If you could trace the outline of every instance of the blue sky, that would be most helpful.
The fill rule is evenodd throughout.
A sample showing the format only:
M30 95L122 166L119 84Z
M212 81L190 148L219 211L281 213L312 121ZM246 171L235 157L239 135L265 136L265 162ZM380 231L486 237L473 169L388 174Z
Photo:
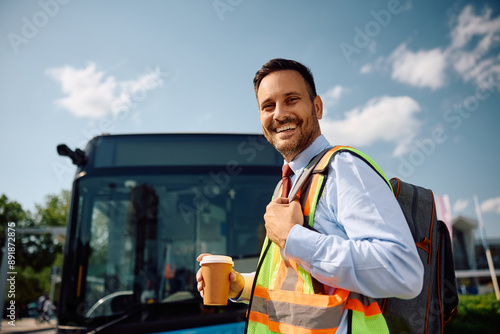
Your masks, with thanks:
M436 196L448 195L453 214L475 218L473 194L479 197L488 237L500 237L499 114L500 90L500 3L496 1L331 1L239 0L117 1L49 0L27 1L1 0L0 8L0 192L31 210L47 196L70 188L75 168L56 153L56 145L65 143L72 148L83 147L90 138L100 133L187 132L261 133L252 83L254 73L269 59L280 57L298 60L311 68L315 77L318 92L323 98L326 114L321 123L323 132L332 143L355 146L373 157L389 175L433 189Z

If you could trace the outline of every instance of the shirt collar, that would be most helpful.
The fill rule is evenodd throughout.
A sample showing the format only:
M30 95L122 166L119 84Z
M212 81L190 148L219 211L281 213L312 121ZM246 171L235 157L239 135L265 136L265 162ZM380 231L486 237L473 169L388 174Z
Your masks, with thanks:
M294 173L294 176L300 175L309 162L318 154L328 147L331 146L327 139L322 135L321 135L315 139L311 145L297 155L289 164L291 168Z

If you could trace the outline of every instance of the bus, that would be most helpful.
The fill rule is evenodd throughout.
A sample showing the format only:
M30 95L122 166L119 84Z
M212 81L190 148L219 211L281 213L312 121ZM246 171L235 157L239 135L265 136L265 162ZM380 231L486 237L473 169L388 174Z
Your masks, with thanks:
M91 139L84 150L72 150L65 145L58 145L58 154L71 158L77 168L72 187L58 307L58 333L68 334L87 333L243 333L247 304L228 302L228 306L204 306L198 291L195 275L199 268L196 258L200 253L229 255L233 258L235 269L241 272L255 271L261 246L265 236L263 216L276 184L280 180L283 158L261 135L243 134L133 134L129 135L102 135Z

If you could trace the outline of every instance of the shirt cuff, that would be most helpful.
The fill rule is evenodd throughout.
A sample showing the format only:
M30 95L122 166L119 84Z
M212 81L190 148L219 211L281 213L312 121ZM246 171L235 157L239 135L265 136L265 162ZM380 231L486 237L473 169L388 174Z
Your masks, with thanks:
M251 272L253 273L241 273L241 274L244 279L245 283L242 292L239 297L235 298L231 298L230 300L234 302L238 302L249 303L251 295L255 273L256 272Z

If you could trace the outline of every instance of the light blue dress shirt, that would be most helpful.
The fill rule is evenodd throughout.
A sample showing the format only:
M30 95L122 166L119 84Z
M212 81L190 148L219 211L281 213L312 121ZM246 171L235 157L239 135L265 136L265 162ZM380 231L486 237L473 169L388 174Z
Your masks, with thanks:
M388 185L372 168L359 158L349 153L338 153L329 166L329 172L322 195L318 202L314 219L314 227L319 233L297 224L291 230L287 238L284 250L284 256L294 260L319 281L329 287L327 294L333 294L337 287L375 298L396 297L406 299L414 298L420 293L423 281L423 267L410 231L399 205ZM299 154L289 164L295 174L290 178L293 186L311 159L326 148L331 146L322 134L306 149ZM346 333L347 329L346 313L345 311L337 333ZM253 273L245 276L245 281L253 281Z
M388 185L373 169L360 159L349 153L339 153L334 158L329 167L328 177L321 197L318 202L314 219L314 227L320 234L299 225L294 225L287 238L283 255L294 260L319 281L332 288L328 293L334 293L335 288L341 288L375 298L396 297L405 299L414 298L420 293L423 281L423 267L410 231L399 205ZM292 187L310 160L316 155L331 145L321 135L306 149L297 156L289 164L294 172ZM337 333L345 333L347 329L346 313L345 311Z

